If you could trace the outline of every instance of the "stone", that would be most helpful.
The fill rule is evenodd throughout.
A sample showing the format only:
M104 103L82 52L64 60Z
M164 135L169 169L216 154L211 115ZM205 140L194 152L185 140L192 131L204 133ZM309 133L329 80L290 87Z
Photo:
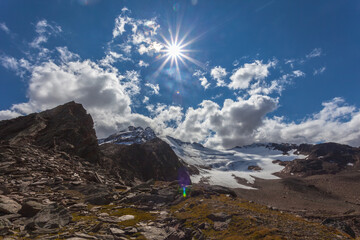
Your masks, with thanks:
M3 236L8 234L10 229L11 229L12 225L12 223L7 219L0 219L0 236Z
M33 201L26 201L22 206L22 207L19 212L22 216L27 217L32 217L36 215L44 206L43 204Z
M208 218L213 221L215 222L215 221L219 222L223 222L231 218L231 215L227 214L223 212L218 212L220 213L214 213L207 216L207 218Z
M225 230L228 226L228 223L226 222L220 222L216 221L215 223L214 221L214 230L219 231Z
M6 196L2 195L0 195L0 211L1 213L10 214L16 214L21 209L21 205L17 203L17 202L10 198Z
M126 232L118 228L110 228L110 232L114 235L122 235Z
M34 218L29 219L29 223L26 225L26 229L28 230L45 229L54 229L62 227L66 225L70 222L72 218L67 209L64 208L60 206L58 206L54 204L55 205L50 205L44 208L33 217Z

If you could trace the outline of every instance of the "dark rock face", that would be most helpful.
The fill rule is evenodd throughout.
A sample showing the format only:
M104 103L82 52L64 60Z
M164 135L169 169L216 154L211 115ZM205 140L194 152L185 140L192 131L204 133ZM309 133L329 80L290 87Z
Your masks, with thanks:
M351 146L334 143L325 143L321 144L313 145L306 144L302 144L297 147L297 152L304 155L308 155L307 159L297 159L290 162L286 162L286 168L281 172L287 174L291 173L300 176L307 176L319 174L334 174L339 172L349 167L359 167L360 161L360 150Z
M35 113L9 120L1 121L0 124L0 140L6 141L12 144L23 144L27 143L42 147L46 149L54 149L65 152L71 155L76 155L85 159L91 162L97 162L99 159L99 153L95 131L93 128L93 121L91 117L81 105L74 102L70 102L55 108L39 113Z
M109 144L104 144L100 146L101 151L104 157L103 165L114 172L118 172L121 177L131 179L135 177L143 181L146 181L152 179L169 181L176 180L178 176L178 169L183 166L176 155L168 144L158 138L156 138L141 144L133 144L129 146L125 145Z
M26 201L22 206L22 207L19 212L22 216L28 217L32 217L36 215L43 207L44 209L44 205L40 203L33 201Z
M50 229L59 228L64 226L68 224L71 220L71 216L67 210L65 208L54 205L50 205L42 210L33 217L26 226L27 229L32 230L41 230L38 232L48 232L45 230Z

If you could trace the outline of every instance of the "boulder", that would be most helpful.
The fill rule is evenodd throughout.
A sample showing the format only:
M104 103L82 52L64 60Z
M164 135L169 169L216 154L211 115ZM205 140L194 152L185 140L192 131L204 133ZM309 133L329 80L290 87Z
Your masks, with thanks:
M40 203L33 201L26 201L22 206L22 207L19 212L22 216L27 217L31 217L35 216L38 212L40 212L43 207L44 209L44 205Z
M67 209L64 208L55 204L53 204L45 207L32 218L28 220L28 223L27 223L25 228L30 231L34 230L43 229L47 230L48 229L53 229L60 228L66 225L70 222L72 218Z
M17 203L17 202L10 198L6 196L2 195L0 195L0 213L11 214L16 214L21 209L21 205Z

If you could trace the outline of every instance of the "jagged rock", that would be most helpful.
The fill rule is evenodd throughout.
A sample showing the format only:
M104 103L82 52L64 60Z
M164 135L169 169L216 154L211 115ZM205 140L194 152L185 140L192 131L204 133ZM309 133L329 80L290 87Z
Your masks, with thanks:
M179 231L174 231L168 235L165 239L166 240L184 240L186 236L185 232L178 230Z
M39 212L32 218L31 218L26 226L26 229L30 230L45 229L54 229L62 227L68 224L72 218L68 211L64 208L60 206L58 206L54 204L55 205L50 205L44 208Z
M348 234L353 238L356 238L356 235L353 229L347 224L344 222L335 221L337 220L330 218L326 218L322 223L322 224L333 227L340 229L344 232Z
M4 236L8 234L10 229L11 229L12 225L12 223L7 219L0 219L0 236Z
M10 198L6 196L2 195L0 195L0 213L10 214L14 214L18 212L21 208L21 205L17 203L17 202Z
M172 201L174 199L172 198L167 196L163 196L147 193L138 193L140 194L130 195L128 196L122 200L122 202L127 203L133 203L140 204L149 205L153 206L154 204L167 203Z
M144 129L141 127L136 127L130 126L129 125L128 130L124 130L111 135L108 137L103 139L99 139L99 144L108 143L112 143L130 145L135 143L138 144L154 139L156 136L153 130L149 127L148 127Z
M158 180L172 181L178 178L178 169L184 166L183 165L178 158L169 145L160 139L156 138L141 144L135 144L128 146L108 143L100 146L101 151L104 156L103 163L104 167L111 169L114 173L118 172L121 177L133 179L134 177L144 181L151 179Z
M261 171L262 169L262 168L256 165L250 165L252 166L248 166L248 170L257 171Z
M85 202L95 205L106 205L110 203L111 203L112 199L111 195L107 193L97 193L99 194L94 194L86 197Z
M339 172L345 169L349 164L359 166L355 164L360 164L360 149L345 145L329 142L331 143L325 143L314 145L306 144L302 144L297 147L297 152L309 156L305 159L296 159L290 162L286 162L286 166L281 173L286 174L294 174L300 176L307 176L323 174L334 174Z
M74 102L70 102L68 103L40 113L34 113L27 116L23 116L13 119L0 121L0 140L7 141L13 144L18 144L22 145L26 143L30 143L48 149L56 149L71 155L76 155L92 162L99 162L99 150L96 135L93 126L93 121L91 117L81 105Z
M32 217L36 215L44 206L43 204L33 201L26 201L22 206L22 207L19 212L22 216L28 217Z

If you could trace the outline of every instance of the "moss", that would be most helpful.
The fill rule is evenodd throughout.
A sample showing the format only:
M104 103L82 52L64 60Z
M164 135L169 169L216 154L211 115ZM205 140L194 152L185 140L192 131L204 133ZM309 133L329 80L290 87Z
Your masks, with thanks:
M101 211L101 212L105 212L112 216L113 216L133 215L135 219L120 222L119 225L126 226L135 226L137 223L145 221L152 221L156 220L156 215L145 211L133 208L114 208L114 206L105 206Z
M264 206L239 199L233 199L221 194L220 196L213 196L209 199L201 199L200 197L190 198L171 208L171 211L176 218L184 220L187 227L194 227L206 222L213 226L213 222L207 218L208 214L219 212L224 212L232 216L227 229L220 231L216 231L211 227L202 231L207 238L214 239L261 239L274 240L291 238L292 239L302 239L306 236L313 239L331 239L335 234L349 237L333 229L328 228L320 224L311 222L299 217L286 213L282 213L278 211L271 210Z
M75 222L80 222L80 221L88 223L97 223L97 217L94 215L81 215L78 213L72 213L72 221Z

